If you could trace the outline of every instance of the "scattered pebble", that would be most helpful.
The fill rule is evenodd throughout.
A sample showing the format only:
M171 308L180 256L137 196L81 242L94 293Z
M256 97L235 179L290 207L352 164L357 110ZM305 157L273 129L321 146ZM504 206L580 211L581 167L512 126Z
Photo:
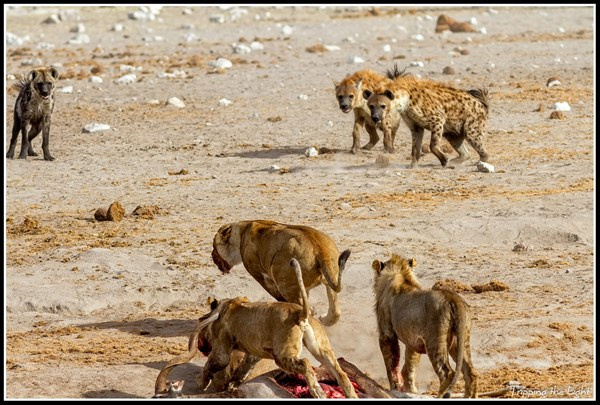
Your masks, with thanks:
M210 61L209 60L208 65L217 69L227 69L232 67L233 66L231 61L225 58L221 57L219 57L214 61Z
M132 73L133 74L128 74L121 77L115 80L115 83L118 84L130 84L135 82L137 77L136 76L136 75Z
M26 42L30 40L29 34L23 37L19 37L9 32L6 32L5 35L6 44L9 45L13 45L20 46L24 44Z
M252 49L248 46L244 44L238 44L233 47L233 53L236 54L246 54L251 53Z
M95 84L99 84L103 83L103 79L101 77L97 76L90 76L89 81L90 82Z
M124 25L122 24L114 24L111 30L115 32L122 32L124 29Z
M157 99L153 99L147 102L149 103L147 104L152 105L159 105L160 103L161 102Z
M348 203L344 202L340 204L340 208L344 210L351 210L352 208L352 206Z
M571 109L570 104L569 106L568 102L558 102L554 104L554 110L559 111L570 111Z
M422 34L413 34L415 35L411 35L411 39L418 41L424 41L425 38L424 37Z
M213 15L209 17L209 21L213 23L223 24L225 22L225 18L223 15L219 14L217 15Z
M446 66L441 73L451 75L456 73L454 69L450 66Z
M493 173L495 169L494 166L488 163L481 161L480 160L477 164L477 169L479 172L488 173Z
M264 45L260 42L256 41L252 41L250 45L250 49L255 51L258 50L262 50L264 49Z
M519 252L528 251L532 250L531 246L527 246L522 243L519 243L515 244L512 250L514 252Z
M68 44L77 45L86 44L90 43L90 37L86 34L79 34L67 41Z
M84 33L86 30L85 25L81 23L79 23L74 27L70 29L70 32L75 33Z
M324 46L327 51L339 51L340 49L340 47L335 45L326 45Z
M61 21L60 17L56 14L52 14L44 20L41 22L44 24L57 24L61 22Z
M185 103L183 101L176 97L172 97L167 100L167 105L171 105L177 108L183 108L185 107Z
M308 100L308 95L302 94L301 93L298 97L298 99L303 100Z
M555 76L551 77L547 80L547 87L560 86L561 84L561 83L558 77L553 77Z
M93 133L108 130L112 128L109 125L105 124L91 123L93 124L89 124L85 125L82 131L84 133Z
M305 152L305 156L310 157L315 157L319 155L318 150L314 147L309 147Z
M383 47L383 52L386 52L387 53L391 52L391 46L389 44L385 44Z
M271 171L278 172L280 170L280 166L279 166L275 164L273 164L270 168Z
M348 63L353 64L365 63L364 59L358 56L353 56L348 59Z
M425 63L421 61L413 61L409 63L410 68L411 67L424 67L425 65Z
M231 103L232 105L232 101L229 100L225 98L223 98L219 100L219 106L221 106L225 107L230 105Z
M291 35L294 29L294 28L288 25L286 25L282 27L281 31L283 35L287 36Z
M566 118L566 117L562 111L552 111L550 115L550 119L559 119L561 120Z
M65 86L58 90L57 91L57 92L67 94L72 94L73 92L73 86Z

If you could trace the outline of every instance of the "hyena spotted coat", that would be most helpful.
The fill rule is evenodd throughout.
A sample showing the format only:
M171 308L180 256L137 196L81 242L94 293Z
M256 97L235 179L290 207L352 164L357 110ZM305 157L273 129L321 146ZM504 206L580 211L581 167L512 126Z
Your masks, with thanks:
M15 103L12 136L6 158L13 158L19 132L22 132L21 150L18 159L25 159L29 156L37 156L32 147L31 142L41 131L43 135L42 148L45 161L51 161L55 159L49 152L49 139L52 113L54 108L54 92L59 73L54 67L40 67L31 71L26 78L16 82L14 86L20 92Z
M369 97L368 103L372 117L384 117L388 112L381 108L385 104L388 110L397 110L411 131L412 141L411 166L416 166L420 158L424 129L431 131L431 138L430 149L444 167L448 163L448 158L442 151L440 147L441 137L445 136L460 156L453 161L460 163L468 158L468 153L464 148L463 142L465 138L478 153L481 161L488 162L489 156L483 145L483 139L485 135L488 118L488 110L489 106L487 89L479 89L466 91L428 80L418 79L408 76L402 76L385 83L383 88L379 86L374 94Z

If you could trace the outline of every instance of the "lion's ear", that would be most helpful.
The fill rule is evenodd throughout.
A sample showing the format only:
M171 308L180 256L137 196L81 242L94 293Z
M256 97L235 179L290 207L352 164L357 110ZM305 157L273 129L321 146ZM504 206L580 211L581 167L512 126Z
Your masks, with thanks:
M411 258L408 262L409 266L414 269L416 267L417 263L415 258Z
M368 100L372 94L372 92L368 90L364 90L362 94L363 94L363 98L366 100Z
M374 260L372 263L372 269L378 274L384 269L385 265L384 263L378 260Z
M211 304L210 302L211 311L213 311L218 307L219 303L217 300L218 299L212 299Z
M231 225L227 225L220 231L221 237L223 241L223 242L227 242L229 238L231 235L232 228Z

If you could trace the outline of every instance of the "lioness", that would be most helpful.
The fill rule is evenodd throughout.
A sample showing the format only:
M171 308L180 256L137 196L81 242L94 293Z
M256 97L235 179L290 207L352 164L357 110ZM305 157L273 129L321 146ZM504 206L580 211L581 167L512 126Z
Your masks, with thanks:
M340 254L333 240L322 232L307 226L283 224L266 220L256 220L254 221L242 221L224 225L219 229L214 238L212 256L214 262L223 273L228 273L233 266L242 263L247 270L263 287L270 294L279 301L301 303L301 292L296 279L289 266L290 259L296 257L302 269L305 289L309 290L321 284L325 284L329 305L328 315L320 318L321 322L328 327L338 321L341 314L337 295L342 289L342 274L347 260L350 255L350 250L346 250Z
M398 373L400 354L398 339L405 344L405 361L401 373L404 380L403 389L409 392L416 392L415 373L421 354L427 354L440 381L438 397L448 397L462 370L465 378L465 397L477 397L477 374L472 365L470 349L470 312L468 304L457 293L446 290L422 290L420 285L413 272L416 263L415 259L407 260L394 253L388 262L373 260L372 267L375 272L374 287L376 298L376 315L378 324L380 348L385 362L390 389L401 389ZM451 369L449 363L448 352L456 362L456 373Z
M228 389L234 389L245 380L256 363L262 358L272 359L285 372L302 374L307 382L312 397L325 398L326 394L319 384L310 362L305 358L300 358L303 344L314 357L325 366L336 379L347 398L357 398L356 392L346 374L338 363L323 326L310 313L307 294L302 281L302 273L298 260L292 259L288 265L295 276L301 295L302 305L284 302L262 302L252 303L244 296L211 303L211 311L200 319L194 332L190 337L188 352L170 361L160 372L155 384L155 395L167 391L167 376L174 366L190 361L200 351L208 356L202 374L198 379L198 384L201 390L206 389L211 382L213 375L229 365L231 353L236 350L244 352L246 356L229 381Z

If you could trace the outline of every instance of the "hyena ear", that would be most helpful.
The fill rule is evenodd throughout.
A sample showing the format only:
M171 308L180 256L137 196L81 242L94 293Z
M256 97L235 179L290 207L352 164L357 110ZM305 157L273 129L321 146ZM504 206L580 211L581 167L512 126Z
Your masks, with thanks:
M35 69L33 71L32 69L28 75L28 79L29 81L33 81L37 75L38 73Z
M363 98L366 100L368 100L372 94L372 92L368 90L364 90L362 94L363 94Z
M362 80L364 79L360 78L356 84L355 85L355 86L358 90L359 94L362 88Z
M374 260L372 263L372 269L378 274L384 269L385 265L386 264L378 260Z
M386 90L384 93L384 95L390 99L390 100L394 100L395 96L394 96L393 92L389 91L391 90Z
M336 81L332 79L332 81L334 85L334 86L337 90L338 86L339 88L340 82L336 82Z
M50 70L50 72L52 76L54 79L58 79L59 77L59 73L57 69L53 67L51 67Z
M416 267L417 263L416 259L415 258L411 258L408 262L409 266L414 269Z

